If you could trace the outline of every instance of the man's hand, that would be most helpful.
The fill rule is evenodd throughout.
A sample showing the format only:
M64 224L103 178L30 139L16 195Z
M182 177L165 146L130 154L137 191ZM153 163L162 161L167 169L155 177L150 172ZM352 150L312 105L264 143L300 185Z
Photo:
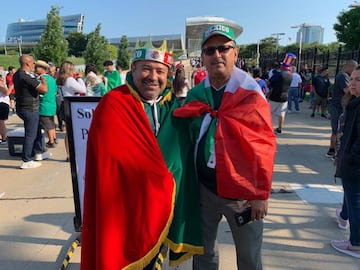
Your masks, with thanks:
M244 207L248 207L250 206L252 210L251 213L251 220L258 220L262 219L267 215L268 209L268 200L252 200L250 201L246 201L248 202L244 203Z

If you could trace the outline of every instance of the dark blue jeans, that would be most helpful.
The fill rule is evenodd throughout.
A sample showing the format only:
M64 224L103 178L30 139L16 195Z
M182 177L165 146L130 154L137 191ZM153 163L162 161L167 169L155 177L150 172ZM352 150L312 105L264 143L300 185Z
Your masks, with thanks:
M23 120L24 124L24 129L25 131L23 148L22 159L25 163L26 162L33 160L34 155L37 154L42 153L44 148L43 136L42 135L39 123L39 112L17 111L17 115Z
M349 178L343 177L342 182L344 190L344 194L347 207L350 227L350 241L352 245L356 246L360 246L360 183L359 179Z

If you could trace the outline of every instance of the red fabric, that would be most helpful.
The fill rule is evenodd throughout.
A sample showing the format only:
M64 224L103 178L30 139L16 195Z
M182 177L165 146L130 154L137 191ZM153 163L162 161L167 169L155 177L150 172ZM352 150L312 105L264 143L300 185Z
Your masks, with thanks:
M201 69L200 69L195 73L194 78L194 84L196 85L200 83L206 76L207 74L205 70Z
M165 239L172 218L175 187L173 177L166 165L141 103L130 94L129 89L125 85L112 90L102 98L95 111L89 133L87 151L85 182L84 205L82 239L81 270L100 270L141 269L146 266L158 251L160 245Z
M218 113L219 119L215 135L215 147L217 172L217 186L218 194L226 198L242 198L247 200L268 199L270 194L273 171L273 167L276 149L276 140L272 126L272 122L269 105L263 97L253 91L238 89L234 94L227 92L224 93L221 108Z
M264 98L254 91L239 88L235 93L225 92L217 115L218 119L215 136L216 174L218 195L226 198L254 200L259 199L265 200L269 198L271 187L274 160L276 149L276 141L272 126L272 122L269 105ZM175 110L173 116L184 117L196 117L208 112L216 116L209 105L199 100L194 100Z

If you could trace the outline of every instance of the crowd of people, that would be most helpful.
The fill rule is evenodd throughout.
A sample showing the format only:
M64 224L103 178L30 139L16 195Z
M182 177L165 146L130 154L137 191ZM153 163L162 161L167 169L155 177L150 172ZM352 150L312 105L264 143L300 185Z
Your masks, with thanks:
M335 211L340 228L345 229L350 224L350 240L331 241L331 245L341 252L360 259L360 181L360 69L356 61L348 60L331 85L326 66L320 67L315 77L306 65L301 66L299 74L294 66L296 55L288 52L281 63L274 63L273 68L264 75L260 69L247 70L237 67L239 51L233 29L227 25L217 24L208 28L203 34L201 45L201 58L192 65L191 83L186 75L184 63L175 64L171 54L167 51L155 48L142 48L135 51L125 83L111 61L104 61L105 73L100 76L94 64L85 65L85 79L70 61L63 62L57 71L50 75L52 64L24 55L19 58L20 68L13 75L13 88L0 79L0 98L8 106L0 106L0 116L11 108L9 94L15 89L15 112L24 121L25 137L21 169L40 167L40 161L52 157L46 149L56 146L55 118L56 112L56 94L62 97L76 95L102 96L93 116L87 143L83 223L82 229L81 270L96 269L159 269L167 253L171 264L179 264L192 256L194 270L214 270L219 268L219 254L217 244L217 230L222 217L226 218L234 240L238 269L262 269L261 253L263 237L263 220L268 212L268 201L270 196L276 148L276 135L283 133L285 113L292 113L293 101L296 113L300 111L299 102L303 102L306 93L310 92L311 118L320 107L322 118L331 118L332 135L327 155L335 160L335 176L341 179L344 190L343 208ZM44 146L41 129L47 133L48 141ZM6 141L1 124L0 120L0 135ZM276 128L272 122L272 116L277 117ZM65 141L68 160L69 151Z
M74 64L69 61L65 61L57 68L53 62L48 62L41 60L34 61L32 56L25 54L19 57L19 70L13 66L9 66L6 76L1 76L0 85L0 139L2 144L7 144L7 133L6 122L10 113L15 114L23 120L24 126L24 141L22 151L22 162L20 166L21 169L28 169L37 168L42 165L39 161L51 158L52 154L48 149L55 148L58 141L56 137L56 127L55 116L57 116L58 129L63 132L65 120L63 98L67 96L81 95L88 96L102 96L112 89L122 84L121 75L118 71L113 69L113 62L109 60L104 62L105 74L99 75L94 64L87 64L85 68L85 78L81 70L75 70ZM68 145L67 134L65 134L66 161L69 161L69 149Z

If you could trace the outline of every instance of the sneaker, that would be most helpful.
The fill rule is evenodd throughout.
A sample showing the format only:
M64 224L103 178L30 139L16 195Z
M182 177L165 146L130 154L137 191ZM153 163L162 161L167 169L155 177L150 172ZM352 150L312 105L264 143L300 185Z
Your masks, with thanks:
M320 116L323 118L328 119L328 117L324 114L322 113Z
M19 167L22 169L28 169L37 168L41 166L41 163L39 162L33 161L29 161L27 162L23 162L21 166Z
M287 113L290 114L292 113L292 110L288 110Z
M0 140L2 145L7 144L7 139L3 140Z
M37 161L46 160L44 159L49 159L52 155L52 153L48 152L44 152L41 154L35 154L34 160L35 159Z
M4 197L5 196L5 192L1 192L0 194L0 198Z
M341 208L336 208L335 212L335 216L337 220L338 226L341 229L346 230L348 226L348 221L343 219L340 215L341 212Z
M331 158L335 157L335 151L333 151L329 150L325 155L326 157L330 157Z
M312 112L311 117L314 118L315 114L313 113Z
M354 247L351 245L350 241L343 240L343 241L332 240L331 242L331 246L338 251L353 257L358 258L360 259L360 246L359 248L358 246L359 250L353 250Z

